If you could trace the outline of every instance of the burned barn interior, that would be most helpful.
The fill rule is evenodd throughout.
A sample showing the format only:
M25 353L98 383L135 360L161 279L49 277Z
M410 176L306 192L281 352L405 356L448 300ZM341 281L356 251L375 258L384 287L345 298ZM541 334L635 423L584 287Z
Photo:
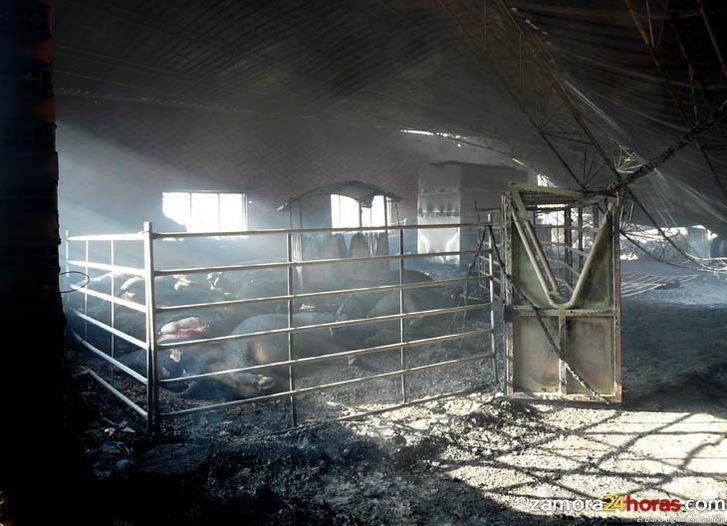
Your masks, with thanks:
M453 0L242 1L0 0L0 93L3 233L2 310L7 344L1 355L0 526L54 524L571 524L727 522L727 104L727 6L717 0Z

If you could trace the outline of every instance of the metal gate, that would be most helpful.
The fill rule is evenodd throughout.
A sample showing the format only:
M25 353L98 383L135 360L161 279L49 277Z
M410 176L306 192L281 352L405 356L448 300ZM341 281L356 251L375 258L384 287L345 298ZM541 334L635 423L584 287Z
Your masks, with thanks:
M88 362L88 373L112 394L147 419L149 432L159 432L161 419L203 411L285 400L289 416L288 425L299 425L298 403L308 395L385 379L397 379L397 401L377 408L375 412L485 388L497 389L499 384L495 348L492 278L497 261L493 260L492 228L485 222L468 224L410 225L392 227L283 229L236 232L154 232L150 223L145 223L144 231L137 234L66 236L66 267L72 270L83 270L86 274L113 272L141 277L144 281L144 303L119 295L117 275L110 278L110 291L101 291L72 284L78 295L66 305L73 336L97 363ZM288 320L284 327L271 330L240 333L169 343L159 340L160 316L244 306L255 306L275 303ZM278 269L283 293L267 296L181 304L161 304L157 297L159 280L173 276L203 276L209 273L229 273ZM205 347L263 337L280 334L287 337L286 359L223 370L209 370L189 376L160 378L158 362L160 354L188 350L204 354ZM164 388L176 383L261 372L275 367L288 368L287 386L269 394L222 401L204 401L182 408L178 399L169 405ZM278 256L265 261L203 266L165 266L159 262L158 252L167 243L181 248L198 240L229 240L242 238L274 240ZM364 294L396 294L396 312L357 318L299 325L295 320L300 304ZM361 232L380 233L388 244L389 254L358 257L295 260L292 245L307 236L327 236ZM395 341L361 346L335 353L300 357L301 350L295 346L299 334L314 331L329 331L360 325L375 327L388 323L397 325ZM395 352L397 367L363 376L301 384L296 371L299 366ZM345 277L326 290L297 290L296 268L348 269L374 265L396 276L395 282L362 287L348 287ZM450 391L440 377L425 396L416 396L408 382L412 376L465 364L488 368L492 375L486 380L477 368L470 386ZM462 250L418 253L412 235L422 235L434 229L471 229L481 234L476 245ZM434 289L442 291L455 286L460 292L454 304L411 310L406 300L411 291ZM140 371L122 362L117 349L120 341L146 351L146 371ZM119 323L119 308L143 317L143 335L128 334ZM414 321L428 328L444 317L448 320L442 334L412 336ZM140 265L118 265L118 244L124 243ZM406 273L412 268L423 268L432 274L432 281L409 282ZM110 317L100 321L89 306L89 298L110 308ZM430 351L430 362L419 361L419 349L442 344L447 345ZM335 418L353 418L375 411L347 411ZM144 396L128 382L141 384ZM101 342L98 332L108 336L108 343ZM98 257L99 251L108 251L106 257ZM322 419L318 412L312 420ZM458 256L453 265L451 256Z
M504 259L507 372L507 394L514 397L611 402L621 402L619 221L621 207L616 197L511 182L511 191L503 196L503 252L496 255Z

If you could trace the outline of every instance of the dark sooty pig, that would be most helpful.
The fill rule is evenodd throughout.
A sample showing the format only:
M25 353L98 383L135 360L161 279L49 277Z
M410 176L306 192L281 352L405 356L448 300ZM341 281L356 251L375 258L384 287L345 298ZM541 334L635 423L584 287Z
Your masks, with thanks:
M399 284L399 270L380 272L374 276L356 276L354 279L359 281L352 281L350 287L357 287L359 288ZM362 309L366 314L370 311L385 297L392 293L382 292L367 292L365 293L357 293L357 298ZM402 281L404 284L434 281L429 275L423 272L412 270L404 270L402 277ZM398 295L398 291L394 292Z
M196 375L238 368L243 366L236 355L228 352L220 342L167 348L158 353L158 367L159 375L162 380ZM174 393L185 396L206 398L213 393L225 396L229 393L234 397L251 397L267 393L274 385L273 379L251 372L240 372L227 375L169 383L162 383L162 386ZM158 341L165 344L195 340L209 337L210 322L198 316L190 316L166 323L158 332ZM125 364L145 374L146 370L146 360L145 351L141 350L123 358Z
M403 312L408 313L454 307L458 304L443 287L433 286L429 287L405 290L403 296L404 301ZM406 339L415 339L442 335L446 329L452 318L452 314L435 315L405 318ZM399 292L395 291L386 294L368 313L369 318L388 315L398 314L400 310ZM399 336L399 323L397 319L396 321L376 323L376 336L374 340L376 344L384 344L394 342Z
M294 358L305 358L326 355L364 347L366 338L371 334L371 328L366 325L354 325L340 328L322 328L293 334ZM230 354L237 355L241 367L243 367L288 361L288 339L286 333L279 333L229 341L225 344ZM344 303L337 313L298 313L293 316L293 326L300 327L361 318L361 314L351 307L355 302ZM287 314L267 314L248 318L235 329L234 334L245 334L269 331L287 328ZM341 363L341 360L332 359L308 365L295 365L294 374L305 376L314 375L322 369ZM276 380L278 390L284 390L288 384L288 365L257 370Z

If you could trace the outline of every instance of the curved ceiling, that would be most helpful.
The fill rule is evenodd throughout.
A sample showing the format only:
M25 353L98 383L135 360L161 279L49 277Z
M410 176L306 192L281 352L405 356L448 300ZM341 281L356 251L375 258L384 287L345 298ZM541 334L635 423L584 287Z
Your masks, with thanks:
M717 1L659 0L341 0L174 1L56 0L56 80L62 120L64 97L77 97L177 107L200 111L299 119L340 120L373 126L439 130L492 140L566 186L602 187L614 180L614 169L632 167L662 151L697 123L704 122L727 95L720 36L727 21L727 7ZM651 208L668 210L714 227L726 221L727 146L724 125L711 130L638 185Z

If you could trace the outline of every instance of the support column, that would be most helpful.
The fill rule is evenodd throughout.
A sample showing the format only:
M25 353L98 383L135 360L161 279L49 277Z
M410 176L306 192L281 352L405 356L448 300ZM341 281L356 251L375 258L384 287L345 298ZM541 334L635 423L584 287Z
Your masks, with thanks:
M78 501L90 479L90 472L81 470L83 465L80 444L73 438L69 415L70 400L63 349L64 323L58 281L59 265L58 252L59 238L57 198L58 166L55 148L55 104L52 81L53 52L52 27L52 0L0 0L0 225L0 324L3 328L3 349L0 353L0 398L2 406L2 431L0 435L0 489L3 493L0 508L0 522L19 524L48 524L55 522L87 523L79 513Z

